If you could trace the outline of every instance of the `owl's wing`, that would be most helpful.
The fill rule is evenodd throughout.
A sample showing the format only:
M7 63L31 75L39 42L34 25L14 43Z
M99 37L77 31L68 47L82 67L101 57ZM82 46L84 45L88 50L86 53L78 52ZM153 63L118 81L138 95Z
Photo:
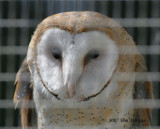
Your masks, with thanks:
M32 95L33 91L31 87L31 77L28 66L27 61L26 59L25 59L22 64L16 76L16 80L15 81L16 87L14 95L14 99L15 107L17 107L20 103L21 109L21 120L22 128L24 128L28 126L30 126L31 122L31 115L33 111L31 110L33 109L29 109L29 101L32 100Z
M152 84L149 80L144 80L146 81L136 81L134 87L134 93L133 98L137 100L141 100L145 99L146 100L148 99L149 100L153 99ZM134 113L135 117L135 120L144 120L144 122L134 122L133 125L136 126L149 126L151 124L151 120L152 110L148 108L142 108L140 109L135 109ZM147 70L145 62L143 57L142 56L138 56L138 59L136 68L136 72L146 72Z

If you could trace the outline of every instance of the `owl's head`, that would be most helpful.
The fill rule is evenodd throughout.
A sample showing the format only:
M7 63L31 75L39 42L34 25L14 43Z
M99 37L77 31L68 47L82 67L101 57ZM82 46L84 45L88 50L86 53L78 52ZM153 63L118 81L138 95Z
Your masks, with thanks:
M100 14L93 12L70 12L66 13L63 13L51 16L47 18L38 26L30 43L27 58L27 63L28 61L30 71L33 77L35 88L39 89L38 90L51 95L55 98L59 100L66 100L68 99L78 101L83 101L88 100L100 94L106 89L118 68L119 69L123 70L123 63L119 62L120 56L119 46L125 44L131 41L130 46L134 44L132 40L126 33L122 28L122 27L109 18ZM120 37L123 37L123 40L120 40Z

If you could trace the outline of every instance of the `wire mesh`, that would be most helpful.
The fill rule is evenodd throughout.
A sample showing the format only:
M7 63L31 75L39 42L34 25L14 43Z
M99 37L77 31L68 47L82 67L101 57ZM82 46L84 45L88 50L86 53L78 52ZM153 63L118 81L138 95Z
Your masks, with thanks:
M19 108L15 111L12 101L13 96L15 88L14 86L15 75L19 68L26 54L28 45L35 28L40 21L48 16L61 12L72 11L95 11L106 15L113 18L123 26L133 38L138 46L139 51L143 54L147 62L149 73L153 80L153 88L157 106L156 105L153 111L153 115L152 128L156 129L160 128L160 112L159 108L160 90L159 84L160 84L160 44L160 0L38 0L40 1L32 0L0 0L0 129L9 128L20 128L20 115Z

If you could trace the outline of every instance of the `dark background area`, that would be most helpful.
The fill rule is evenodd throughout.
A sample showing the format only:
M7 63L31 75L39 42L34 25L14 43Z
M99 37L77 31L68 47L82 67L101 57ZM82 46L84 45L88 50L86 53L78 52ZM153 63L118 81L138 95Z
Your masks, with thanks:
M160 49L160 22L155 22L156 20L160 21L160 0L43 0L0 0L0 129L10 127L20 127L20 113L18 108L15 111L12 101L14 93L15 87L14 85L15 75L19 68L22 62L25 57L27 51L27 47L30 41L32 35L38 23L43 19L51 15L62 12L71 11L95 11L106 15L117 20L120 24L125 25L123 20L127 20L134 21L141 20L144 22L142 24L134 23L125 26L125 28L129 34L133 37L137 45L142 45L146 46L155 45ZM158 73L159 76L160 68L160 54L144 54L147 64L149 72ZM160 112L158 108L154 108L153 113L153 117L152 126L160 126ZM153 82L153 89L156 100L160 99L160 84L159 80Z

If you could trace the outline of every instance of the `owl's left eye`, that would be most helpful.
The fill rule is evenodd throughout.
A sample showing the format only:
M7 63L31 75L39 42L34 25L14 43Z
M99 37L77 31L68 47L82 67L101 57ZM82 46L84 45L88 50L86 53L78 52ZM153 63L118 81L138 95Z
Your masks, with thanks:
M61 60L62 56L61 51L59 48L54 48L52 51L52 55L55 59L60 60Z
M86 55L85 60L85 64L87 64L90 60L97 59L100 55L100 53L98 51L94 50L92 51L91 51Z

